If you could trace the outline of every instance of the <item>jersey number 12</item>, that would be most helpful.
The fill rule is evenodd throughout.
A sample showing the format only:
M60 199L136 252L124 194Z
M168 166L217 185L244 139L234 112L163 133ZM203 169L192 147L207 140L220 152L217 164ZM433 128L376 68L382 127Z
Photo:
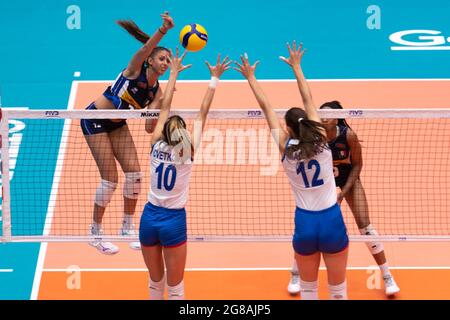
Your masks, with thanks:
M297 168L297 174L301 174L306 188L314 187L319 186L324 184L324 183L323 179L318 179L320 174L320 165L318 161L314 159L312 159L306 165L308 170L311 170L315 166L315 170L311 183L308 180L308 178L306 174L305 166L305 162L300 162Z

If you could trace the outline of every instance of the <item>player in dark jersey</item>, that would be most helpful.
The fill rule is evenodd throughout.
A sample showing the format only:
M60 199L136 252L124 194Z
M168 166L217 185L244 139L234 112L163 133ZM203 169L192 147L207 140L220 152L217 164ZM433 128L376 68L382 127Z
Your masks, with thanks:
M80 124L85 138L98 167L101 176L101 180L94 197L93 221L89 231L90 235L99 235L103 234L102 221L105 210L117 187L118 175L116 160L118 161L125 175L125 180L123 188L124 210L124 216L120 235L132 236L137 235L132 221L141 187L142 175L134 142L125 120L103 119L82 119ZM163 21L162 26L157 29L151 37L146 34L131 20L126 21L122 20L116 22L131 35L144 44L134 55L126 67L119 75L113 84L99 97L87 107L88 110L103 109L158 109L162 94L158 81L159 77L165 73L169 66L171 58L170 50L156 46L163 37L174 25L173 18L166 12L161 15ZM120 250L113 243L98 240L89 243L105 254L115 254ZM147 132L151 133L156 120L147 120L145 126ZM140 242L131 242L130 247L140 251Z
M356 134L349 126L345 119L322 119L327 134L328 144L332 152L334 172L336 186L340 188L340 193L338 193L338 204L345 198L352 212L360 232L363 235L376 235L378 234L370 222L369 211L368 204L364 189L359 176L362 169L363 161L361 151L361 144ZM390 296L399 292L400 290L390 272L382 243L376 241L366 243L381 271L385 285L386 295ZM341 105L338 101L332 101L323 104L319 109L343 109ZM288 290L293 293L298 290L292 285L292 279ZM295 267L293 269L293 278L296 273Z

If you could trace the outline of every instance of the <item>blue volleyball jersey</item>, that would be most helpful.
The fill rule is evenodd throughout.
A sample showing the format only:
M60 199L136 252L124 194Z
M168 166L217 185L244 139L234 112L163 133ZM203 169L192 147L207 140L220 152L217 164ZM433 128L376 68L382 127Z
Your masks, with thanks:
M149 87L146 75L147 66L143 65L137 79L129 79L124 76L122 71L113 84L106 89L103 95L112 102L116 109L142 109L147 107L154 99L159 88L159 84L158 80L153 87Z
M337 128L338 132L336 137L334 140L327 142L332 152L334 171L335 178L336 182L336 186L340 187L344 186L347 180L352 169L351 158L351 152L350 147L348 143L347 138L348 127L339 125Z

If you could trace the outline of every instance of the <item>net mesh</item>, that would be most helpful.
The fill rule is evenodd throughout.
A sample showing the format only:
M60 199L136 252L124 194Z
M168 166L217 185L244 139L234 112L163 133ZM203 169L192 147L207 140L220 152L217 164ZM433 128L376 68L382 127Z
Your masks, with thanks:
M201 145L196 155L191 179L187 211L188 235L191 240L223 239L262 239L283 240L290 239L293 233L295 202L281 163L278 149L270 135L266 122L257 111L212 111L204 132ZM329 110L320 114L329 117L345 117L361 142L364 165L360 176L367 198L370 221L381 236L399 236L403 238L417 236L450 238L450 215L448 211L450 203L450 121L448 112L441 110L424 110L425 114L404 110L378 110L373 113ZM80 118L93 117L96 112L74 111L60 112L56 115L49 115L42 111L11 111L9 115L9 201L11 220L11 240L22 241L27 239L72 241L85 240L92 218L94 194L100 181L99 171L80 128ZM146 202L149 185L150 135L145 132L143 119L156 116L149 113L111 111L106 118L131 117L127 121L137 151L140 167L143 174L142 187L133 223L138 227L140 214ZM123 189L124 176L118 161L110 168L118 171L118 187L105 213L103 227L106 238L123 240L118 235L123 219ZM359 233L353 214L344 199L342 208L349 235L356 237ZM131 144L118 142L114 145L120 154L131 154ZM183 114L190 128L197 112L184 110ZM3 167L2 178L8 173Z

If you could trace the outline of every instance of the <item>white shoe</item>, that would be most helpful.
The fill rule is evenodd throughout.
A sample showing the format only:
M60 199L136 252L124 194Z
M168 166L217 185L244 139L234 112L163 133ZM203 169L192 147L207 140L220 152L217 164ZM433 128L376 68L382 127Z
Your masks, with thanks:
M299 294L301 289L300 286L300 278L298 274L299 273L295 273L291 272L291 278L287 289L290 294L293 295Z
M98 237L100 238L88 243L102 253L107 255L111 255L115 254L119 252L119 248L112 243L111 242L107 242L101 241L101 237ZM90 227L89 234L92 235L96 235L100 236L104 234L102 230L97 230L96 233L91 225Z
M384 276L383 279L385 286L385 291L387 296L391 296L394 295L400 291L400 289L397 285L392 275L386 275L388 276Z
M125 236L136 236L137 234L135 230L134 225L126 226L127 225L122 225L122 227L120 231L120 235ZM129 245L130 248L136 250L141 250L141 245L139 241L137 242L130 242Z

